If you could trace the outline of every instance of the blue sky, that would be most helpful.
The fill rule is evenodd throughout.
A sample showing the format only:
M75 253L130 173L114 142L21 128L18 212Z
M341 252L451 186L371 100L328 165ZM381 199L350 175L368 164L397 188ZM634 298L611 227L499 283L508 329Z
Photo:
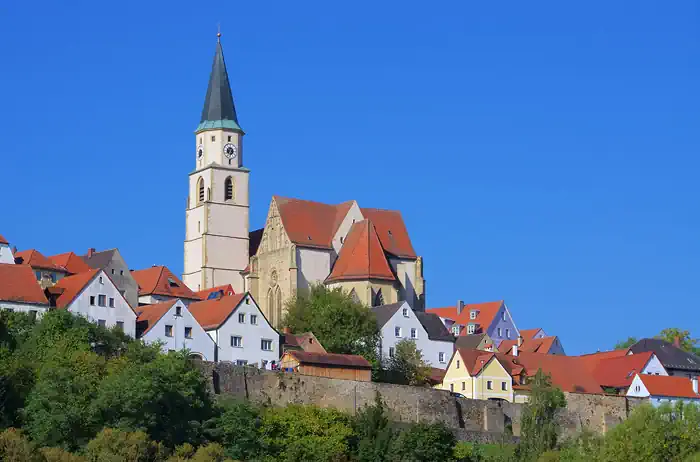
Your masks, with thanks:
M699 130L700 124L700 5L696 2L521 2L370 2L224 2L195 9L193 2L72 2L69 6L43 0L0 6L0 140L1 233L21 249L36 248L47 254L118 246L133 269L162 263L181 273L187 179L195 160L193 131L199 120L219 24L241 125L247 131L245 162L251 170L252 227L261 227L273 193L333 203L355 198L363 206L401 210L417 252L424 256L429 306L505 298L520 328L540 327L560 336L568 354L609 348L620 338L655 335L662 327L679 326L700 334L698 307L700 240Z

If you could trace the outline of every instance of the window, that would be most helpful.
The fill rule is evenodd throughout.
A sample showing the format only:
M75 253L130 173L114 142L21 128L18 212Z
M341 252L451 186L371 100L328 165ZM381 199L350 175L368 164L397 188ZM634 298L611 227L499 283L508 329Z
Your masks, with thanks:
M456 368L459 369L460 367L460 360L456 360Z
M168 337L173 337L173 326L171 325L165 325L165 336Z
M116 324L117 329L119 329L121 331L125 330L124 329L124 322L122 321L117 321Z
M390 347L389 350L389 357L392 358L394 357L395 348L394 347Z
M242 346L242 337L238 336L231 336L231 346L234 347L241 348Z
M266 339L261 339L261 350L266 351L272 351L272 344L273 344L272 340Z
M454 384L450 384L450 391L453 392L454 392Z
M35 273L36 279L40 281L42 277L40 271L36 271Z
M240 366L244 366L248 364L248 361L246 360L237 360L236 363L236 365Z
M250 324L255 325L257 325L257 315L251 314L250 317Z
M100 319L98 321L98 326L102 327L106 327L106 320Z
M228 136L228 142L231 142L232 140L232 136Z
M376 293L376 294L373 301L373 306L380 306L384 305L384 301L381 288Z
M203 178L200 177L197 184L198 198L198 204L204 202L205 198L204 191L204 183Z
M443 352L439 352L438 358L440 363L445 363L445 353Z
M216 140L215 136L211 136L211 141L214 142L215 142L215 138Z
M36 310L30 310L30 316L32 320L35 320L37 316L38 311ZM12 311L11 309L10 311Z
M510 339L510 329L506 328L505 333L506 331L506 338Z
M57 277L56 273L51 273L50 276L51 281L54 283L58 282L57 281Z
M181 309L181 307L180 306L176 306L176 311L175 316L182 316Z
M238 318L239 323L245 323L245 313L239 313Z
M98 296L98 306L103 307L107 306L106 305L106 295L101 294L99 295Z
M506 321L506 313L505 309L502 313L502 320L505 321Z
M191 339L192 337L192 327L185 327L184 332L185 338Z
M638 392L640 392L640 386L638 385L635 386L635 391Z
M502 329L499 327L497 330L497 336L500 337L502 336Z
M95 296L90 296L89 300L90 306L94 306L95 304Z
M100 284L104 284L103 278L101 275L99 278L99 282Z
M402 313L404 317L409 317L408 312L408 308L403 308Z
M111 269L111 274L114 275L115 275L115 269Z
M503 381L505 382L502 382L501 386L501 390L503 391L507 391L507 382Z
M454 335L459 335L460 331L460 329L459 325L453 325L452 327L452 331Z
M174 288L178 288L179 286L179 284L174 279L169 277L167 280L168 280L169 287Z
M469 324L468 327L468 334L474 334L476 326L475 324Z
M233 199L233 181L231 177L227 177L225 181L225 200L228 201Z
M462 391L465 391L466 389L466 382L462 382Z
M120 270L120 275L123 275L124 273L124 271L122 270Z
M412 339L416 339L417 337L417 329L415 328L411 328L410 335Z
M488 390L492 390L493 388L493 382L490 380L488 380L487 383L487 388Z
M109 307L110 307L114 308L115 306L115 299L112 297L110 297L109 300Z
M397 326L395 328L395 337L401 337L401 327Z
M477 314L476 310L471 310L470 313L470 319L472 320L476 319L477 315Z

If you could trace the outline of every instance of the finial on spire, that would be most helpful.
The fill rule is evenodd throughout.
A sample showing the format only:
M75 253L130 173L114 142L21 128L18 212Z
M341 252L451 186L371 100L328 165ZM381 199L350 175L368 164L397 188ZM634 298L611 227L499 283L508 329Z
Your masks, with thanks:
M217 24L217 42L220 42L221 35L222 35L220 31L220 24L221 23Z

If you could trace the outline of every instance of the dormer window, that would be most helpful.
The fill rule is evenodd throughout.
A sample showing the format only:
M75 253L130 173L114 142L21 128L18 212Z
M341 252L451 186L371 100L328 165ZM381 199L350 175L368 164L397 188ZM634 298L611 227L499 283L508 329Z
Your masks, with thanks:
M474 334L476 326L475 324L470 324L467 326L467 330L468 334Z
M471 310L470 313L470 319L472 320L476 319L477 315L477 311L475 310Z
M460 331L460 329L459 325L456 325L452 326L452 331L454 335L459 335Z
M168 282L169 286L175 288L179 287L178 283L173 279L172 278L168 278Z

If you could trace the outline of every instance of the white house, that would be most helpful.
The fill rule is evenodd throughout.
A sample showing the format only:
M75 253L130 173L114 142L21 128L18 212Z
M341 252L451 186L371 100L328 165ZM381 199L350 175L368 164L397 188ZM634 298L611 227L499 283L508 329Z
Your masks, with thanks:
M437 315L413 311L406 301L391 304L378 306L373 308L381 335L379 350L381 358L385 361L394 355L396 344L402 340L408 339L414 341L418 350L422 352L423 358L431 367L446 369L453 353L455 339L445 327L443 323Z
M280 357L280 335L270 324L251 295L247 292L193 303L188 307L194 317L215 342L216 346L214 361L229 361L239 365L255 364L263 368L273 361L278 361Z
M110 327L117 326L130 336L135 337L136 333L136 314L119 290L105 271L101 269L92 269L92 270L63 278L57 282L55 286L48 290L51 295L52 303L58 308L67 309L69 312L83 316L99 325Z
M627 392L627 396L648 398L653 406L659 406L666 403L673 404L679 401L687 403L694 403L700 405L700 395L698 391L698 379L677 376L651 375L637 374L631 384Z
M35 274L31 267L24 265L13 264L0 264L0 309L33 313L36 315L44 314L49 308L49 302L39 284L37 284Z
M137 329L137 336L145 342L150 343L160 341L164 352L188 349L191 355L207 361L214 361L214 355L215 345L213 340L201 326L181 300L173 300L151 305L145 305L138 308Z
M13 253L9 245L9 242L0 234L0 264L15 264Z

